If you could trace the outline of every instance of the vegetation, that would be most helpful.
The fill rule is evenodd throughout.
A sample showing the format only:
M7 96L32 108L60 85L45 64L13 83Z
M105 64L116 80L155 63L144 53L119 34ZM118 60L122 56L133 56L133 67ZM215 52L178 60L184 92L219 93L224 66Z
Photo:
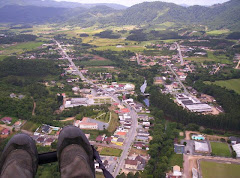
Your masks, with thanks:
M9 36L1 38L0 43L1 44L11 44L15 42L22 42L35 41L37 37L38 36L27 34L19 34L21 35L17 35Z
M182 169L183 167L183 155L181 154L173 154L170 159L170 165L171 167L177 165L181 167Z
M227 143L217 142L209 142L211 143L212 153L214 155L218 156L231 157L230 151Z
M100 155L109 156L114 156L119 157L121 155L122 151L123 150L108 147L106 147L102 148L102 150L100 151Z
M206 84L213 84L223 87L225 87L230 90L234 90L236 93L240 94L240 86L239 88L240 84L240 79L232 79L228 80L221 80L213 82L206 82Z
M237 178L239 177L239 173L240 165L236 164L229 164L219 163L213 162L201 161L200 166L201 164L202 176L205 178L210 178L214 177L223 178L229 177L230 174L231 176L231 178Z

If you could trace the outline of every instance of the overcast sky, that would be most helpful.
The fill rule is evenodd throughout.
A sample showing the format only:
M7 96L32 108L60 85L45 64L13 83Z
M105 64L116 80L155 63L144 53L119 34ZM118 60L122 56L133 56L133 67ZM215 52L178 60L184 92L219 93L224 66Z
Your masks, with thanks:
M121 4L126 6L130 6L136 4L147 1L157 1L155 0L56 0L59 1L68 1L84 3L116 3ZM229 0L162 0L160 1L168 2L172 2L178 4L196 5L211 5L219 3L222 3L227 1Z

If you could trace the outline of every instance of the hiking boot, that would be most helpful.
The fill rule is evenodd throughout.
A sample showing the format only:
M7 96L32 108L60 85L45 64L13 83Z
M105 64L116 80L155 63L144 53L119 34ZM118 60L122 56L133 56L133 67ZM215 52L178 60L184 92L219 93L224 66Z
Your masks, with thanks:
M37 149L35 143L35 142L29 135L25 134L18 134L14 136L13 136L7 144L4 149L1 156L0 163L0 171L1 175L0 177L14 178L18 177L25 178L31 178L35 176L37 170L38 164L38 156Z
M85 135L78 127L72 126L67 126L63 128L63 129L60 133L58 140L57 149L57 153L59 164L61 176L63 178L81 177L82 178L94 178L95 176L95 172L93 155L93 151L91 146L88 140Z

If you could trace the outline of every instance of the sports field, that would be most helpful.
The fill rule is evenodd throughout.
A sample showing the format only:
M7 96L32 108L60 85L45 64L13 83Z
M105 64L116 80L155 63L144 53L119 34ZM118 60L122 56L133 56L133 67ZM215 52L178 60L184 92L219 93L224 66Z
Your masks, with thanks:
M232 79L228 80L224 80L218 81L213 82L212 83L222 87L225 87L230 90L234 90L236 93L240 94L240 79ZM206 84L210 84L211 82L206 82Z
M223 163L211 162L205 161L201 161L200 165L201 167L202 173L202 177L205 178L239 178L240 172L240 165L236 164L232 164L230 162L229 164Z
M211 143L212 153L217 156L231 157L229 156L231 156L229 148L227 144L228 143L214 142L209 142Z

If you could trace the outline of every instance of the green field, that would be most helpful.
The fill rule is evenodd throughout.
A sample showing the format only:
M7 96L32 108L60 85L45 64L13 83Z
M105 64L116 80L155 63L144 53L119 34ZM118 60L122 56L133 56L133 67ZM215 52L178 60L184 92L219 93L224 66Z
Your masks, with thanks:
M122 151L123 150L113 148L105 147L100 151L100 155L111 156L115 156L119 157L121 155Z
M186 60L188 60L198 62L210 61L214 61L218 63L229 64L233 63L232 62L228 60L228 58L224 55L217 55L219 56L214 55L212 51L207 51L208 55L208 57L197 57L197 56L186 58Z
M181 166L179 167L183 168L183 155L181 154L176 154L174 153L170 159L170 166L172 167L176 165Z
M224 34L229 33L229 30L213 30L215 31L210 31L206 33L209 35L220 35Z
M202 177L205 178L239 178L240 172L240 165L234 164L228 164L212 162L202 161L201 162L200 164L202 172Z
M1 54L6 55L15 54L25 52L23 51L28 51L33 49L37 49L36 48L41 46L44 43L42 42L26 42L24 43L18 43L17 45L13 45L6 47L0 47L0 51L1 50L4 52Z
M217 86L225 87L230 90L234 90L236 93L240 94L240 79L232 79L228 80L224 80L212 82L204 82L207 84L212 84L210 83L214 84L219 85Z
M230 151L228 146L227 143L217 142L209 142L211 143L212 153L217 156L231 157Z

